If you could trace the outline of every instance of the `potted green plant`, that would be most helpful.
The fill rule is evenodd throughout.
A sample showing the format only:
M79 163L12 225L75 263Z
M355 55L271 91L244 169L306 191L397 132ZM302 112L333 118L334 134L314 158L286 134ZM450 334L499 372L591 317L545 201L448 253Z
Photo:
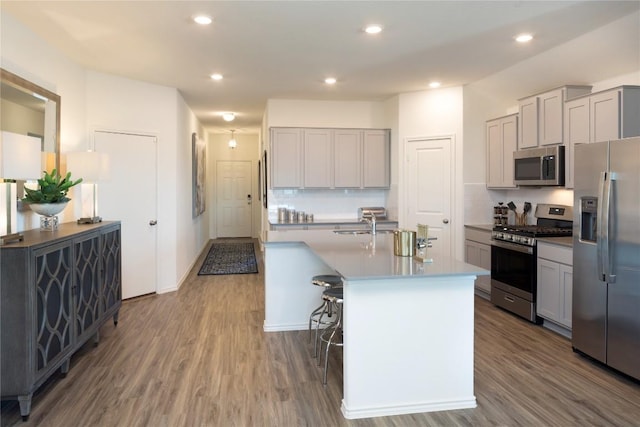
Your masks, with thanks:
M70 188L82 182L82 177L74 182L71 178L71 172L67 172L66 176L62 177L58 172L57 169L53 169L51 173L44 171L43 177L38 180L38 187L34 189L25 188L25 197L22 199L23 203L28 204L32 210L41 215L48 216L56 215L62 211L70 199L66 196Z

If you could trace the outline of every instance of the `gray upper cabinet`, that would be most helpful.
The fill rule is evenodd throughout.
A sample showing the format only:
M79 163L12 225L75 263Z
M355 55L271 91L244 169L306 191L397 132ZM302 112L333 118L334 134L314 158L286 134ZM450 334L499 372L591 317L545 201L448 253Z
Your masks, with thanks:
M636 136L640 135L640 86L622 86L594 94L589 97L590 103L590 142L598 142Z
M487 162L487 171L486 175L487 183L487 188L514 188L514 169L513 152L517 149L518 131L518 116L516 113L506 116L487 121L486 126Z
M390 184L390 139L388 130L374 129L289 128L271 128L271 188L318 188L322 189L345 188L388 188Z
M347 129L336 129L334 132L334 157L333 161L334 167L334 188L360 188L362 185L362 146L363 132L359 130Z
M538 146L538 128L537 124L538 120L538 97L535 96L527 99L520 100L519 105L520 128L519 129L519 142L518 149L530 148L534 148Z
M332 145L331 130L327 129L302 129L303 143L303 150L304 166L303 170L304 182L303 186L306 188L329 188L332 184L332 175L333 171L332 158Z
M564 104L566 100L590 93L592 86L564 86L543 93L525 98L519 100L519 114L520 118L519 129L519 149L534 148L540 146L564 144L563 136Z
M272 188L298 188L302 187L302 155L303 151L302 140L302 129L296 128L271 128L271 151L270 184Z
M363 161L362 163L364 171L363 176L363 184L364 188L388 188L390 184L390 143L389 132L386 130L365 130L363 133Z
M612 140L640 135L640 86L621 86L567 101L564 106L565 115L564 132L565 143L567 147L565 151L566 161L566 188L573 188L574 184L573 178L575 167L573 159L574 157L575 145Z

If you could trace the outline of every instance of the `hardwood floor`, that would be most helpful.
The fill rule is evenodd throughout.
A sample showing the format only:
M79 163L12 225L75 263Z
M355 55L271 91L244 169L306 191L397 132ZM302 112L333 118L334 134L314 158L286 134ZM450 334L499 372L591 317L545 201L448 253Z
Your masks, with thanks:
M110 323L101 328L101 341L97 347L87 344L72 358L70 371L66 377L56 374L34 396L31 415L28 422L22 423L17 402L2 402L1 426L372 426L640 426L640 385L573 353L568 340L541 327L530 324L496 308L483 299L476 298L475 361L475 391L478 407L473 409L345 421L340 412L342 382L340 350L332 352L327 387L321 385L322 371L311 357L312 347L305 332L264 333L262 327L264 316L264 269L260 258L259 274L223 276L196 276L207 247L179 292L124 301L117 328Z

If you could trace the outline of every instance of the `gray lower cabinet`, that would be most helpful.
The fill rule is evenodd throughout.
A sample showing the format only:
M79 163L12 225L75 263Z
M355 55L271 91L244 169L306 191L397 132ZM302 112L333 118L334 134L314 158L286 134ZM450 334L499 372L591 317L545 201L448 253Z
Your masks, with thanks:
M97 345L99 328L111 318L116 325L121 304L121 243L119 222L106 222L92 225L62 224L56 232L33 230L24 232L24 241L0 246L0 278L1 282L0 378L2 399L18 399L22 416L25 420L30 413L32 396L35 390L60 368L63 373L68 373L71 355L92 337Z
M465 226L465 262L483 268L487 270L491 270L491 226L486 226L484 229ZM476 277L475 285L476 290L482 291L480 295L485 296L491 294L491 286L490 275Z
M572 295L573 283L572 248L542 241L537 243L537 315L545 319L544 325L549 327L548 321L564 329L553 329L567 336L572 327Z

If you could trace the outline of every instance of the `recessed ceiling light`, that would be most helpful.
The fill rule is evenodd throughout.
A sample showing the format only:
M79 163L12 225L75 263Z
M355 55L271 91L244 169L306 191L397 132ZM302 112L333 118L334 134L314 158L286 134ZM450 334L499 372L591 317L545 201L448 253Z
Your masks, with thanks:
M212 23L212 19L210 16L204 15L198 15L193 18L194 22L195 22L200 25L208 25Z
M533 38L534 37L530 34L521 34L517 36L516 35L515 39L517 42L524 43L531 41Z
M224 120L228 122L233 121L235 118L235 114L233 113L224 113L222 114L223 120Z
M324 79L325 83L331 85L335 84L337 82L336 78L330 77Z
M365 28L365 32L369 34L377 34L381 32L382 31L382 27L381 26L376 24L373 24L366 27Z
M218 81L223 79L223 75L218 73L211 74L211 79Z
M441 83L436 81L429 83L429 87L432 88L437 88L441 86Z

